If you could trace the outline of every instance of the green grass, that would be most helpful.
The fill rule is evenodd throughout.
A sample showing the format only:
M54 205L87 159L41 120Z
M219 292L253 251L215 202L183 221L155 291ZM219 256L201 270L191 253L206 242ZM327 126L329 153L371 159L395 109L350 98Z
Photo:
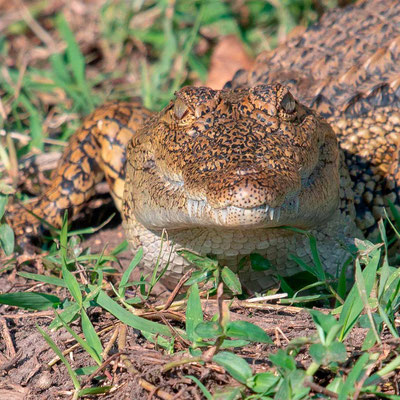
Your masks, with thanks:
M245 321L230 321L229 302L222 301L223 287L241 292L240 283L230 275L222 276L224 269L211 259L194 257L189 253L184 255L196 263L201 272L190 286L184 299L171 303L171 309L186 309L185 325L181 327L150 321L140 316L154 309L148 302L151 297L151 289L145 292L142 287L153 287L155 277L150 275L137 282L129 282L130 276L144 254L140 249L112 292L106 292L104 283L114 271L109 262L118 258L103 258L103 254L81 256L74 236L68 235L66 215L59 237L60 246L44 258L44 264L62 272L60 278L36 274L19 273L22 277L68 289L68 295L63 297L37 292L27 292L0 294L0 303L35 310L54 309L55 317L49 329L65 328L86 353L92 365L75 370L43 328L37 328L65 366L73 384L75 398L91 393L107 392L113 388L103 383L107 377L99 377L97 386L84 387L87 382L84 378L103 366L103 343L88 316L91 308L100 307L125 324L142 332L143 336L168 353L174 353L176 342L184 356L163 366L163 373L192 364L214 363L222 367L236 380L236 385L223 387L218 395L209 392L196 376L190 376L207 398L216 399L220 396L239 396L246 399L308 399L310 392L319 389L340 399L357 398L372 394L378 397L398 399L398 395L383 395L381 385L400 365L397 344L382 356L382 331L386 330L385 339L398 339L395 317L400 301L400 271L391 265L387 255L388 245L384 223L380 223L382 241L379 246L366 241L359 241L355 259L356 267L355 284L345 296L341 305L335 309L320 311L309 309L316 331L312 336L294 338L286 347L265 354L271 364L265 372L253 367L237 351L254 343L272 343L270 338L260 327ZM211 280L207 295L217 294L218 311L210 321L204 319L198 282ZM347 354L345 340L357 324L366 328L362 354ZM323 287L327 295L336 298L332 277L315 275L315 279L330 280ZM311 361L307 368L300 365L295 358L299 351L310 355ZM141 296L132 298L127 297L126 288L137 288ZM79 321L83 339L70 326L73 321ZM318 383L322 373L330 378L323 388ZM161 305L157 308L160 315L167 311ZM111 253L117 257L121 247ZM310 274L308 265L304 272Z
M11 54L10 43L15 43L16 37L31 35L29 21L22 19L11 23L0 40L0 57L3 67L0 73L0 93L4 112L0 114L0 129L4 128L6 132L19 132L27 135L30 140L25 144L15 143L17 159L34 149L49 150L53 148L47 139L55 137L65 141L78 125L78 121L61 124L53 129L46 119L50 111L56 116L63 116L66 120L88 114L96 106L111 98L125 99L137 95L141 96L145 105L151 109L158 110L167 104L174 92L183 85L196 81L205 82L212 50L220 35L234 34L238 36L252 56L276 46L278 41L295 26L299 24L307 25L318 17L311 0L288 0L281 2L247 1L241 5L220 0L188 1L149 1L144 3L116 0L106 2L98 13L99 41L92 45L102 47L104 60L116 66L109 71L93 53L82 54L68 23L61 13L44 17L41 13L46 6L41 2L34 3L29 10L36 22L51 27L50 36L55 47L55 43L65 44L62 51L39 45L35 48L48 51L48 59L32 60L22 67ZM9 167L8 157L13 157L2 139L0 149L1 161ZM109 83L131 75L135 83L114 85ZM88 73L88 61L95 64ZM335 6L335 0L329 6Z

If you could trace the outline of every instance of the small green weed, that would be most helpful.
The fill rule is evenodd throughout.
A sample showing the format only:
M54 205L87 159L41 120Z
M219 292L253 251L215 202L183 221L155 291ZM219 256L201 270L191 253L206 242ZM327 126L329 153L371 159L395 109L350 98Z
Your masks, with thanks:
M4 249L3 250L6 256L9 256L13 255L15 242L14 233L10 226L4 221L5 208L7 204L8 200L8 196L0 193L0 249Z
M223 288L224 284L231 292L241 293L239 279L231 272L225 272L214 260L187 252L180 253L200 268L191 278L186 300L175 303L186 307L185 329L147 320L141 316L154 286L165 270L165 266L155 268L158 272L137 281L130 281L130 276L143 257L142 249L138 251L115 288L110 284L112 294L106 289L104 277L113 271L108 262L117 260L116 255L125 248L125 243L106 256L102 254L93 255L78 249L76 237L67 231L67 214L63 224L59 234L59 249L53 249L47 257L45 265L61 272L62 278L20 272L21 276L68 289L69 298L63 299L58 296L35 292L8 293L0 295L0 303L38 310L54 309L55 317L50 325L51 329L65 328L91 359L93 364L85 369L74 370L45 331L39 327L40 332L65 365L75 388L74 395L77 399L84 394L106 392L111 389L108 385L82 388L81 375L89 375L103 364L103 344L89 317L91 307L99 306L113 315L121 322L142 332L144 337L169 353L174 353L177 341L187 349L188 356L164 365L163 372L195 363L214 363L224 368L237 383L211 394L195 376L189 376L199 387L207 398L216 399L228 396L250 399L308 399L311 392L317 391L340 399L357 398L363 395L381 393L379 383L400 366L400 356L396 355L397 347L393 347L387 354L385 360L380 358L382 343L381 334L385 326L394 338L398 338L394 317L400 302L400 272L389 265L388 250L389 243L383 221L379 225L383 242L377 245L366 241L357 241L355 284L339 306L327 314L312 309L308 310L316 327L317 335L295 338L283 349L265 354L263 365L272 364L266 371L255 371L240 354L240 349L249 347L253 343L272 344L271 338L261 328L246 321L230 321L229 300L223 300ZM198 283L206 283L208 278L213 284L208 294L217 293L218 313L210 320L204 320ZM348 357L344 340L357 324L368 329L363 346L363 353L358 357ZM297 364L296 355L304 351L308 352L311 361L307 366ZM323 387L319 385L317 377L322 371L330 374L329 383ZM76 334L69 324L74 321L80 321L83 338ZM314 276L318 275L318 283L332 278L313 270ZM323 285L333 299L337 297L331 292L337 283ZM137 296L127 298L127 289L136 289ZM352 367L347 375L341 367L345 364ZM319 266L316 243L314 247L316 253L314 263ZM259 264L265 262L258 257L252 257Z

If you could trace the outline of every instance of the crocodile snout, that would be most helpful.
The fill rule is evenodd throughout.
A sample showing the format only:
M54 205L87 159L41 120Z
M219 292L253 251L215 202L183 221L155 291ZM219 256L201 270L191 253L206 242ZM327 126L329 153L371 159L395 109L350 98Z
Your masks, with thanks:
M242 227L261 227L266 228L288 225L300 227L315 226L327 219L337 207L339 187L337 157L338 151L336 138L330 126L313 112L297 102L286 88L279 84L258 86L248 89L214 91L207 88L186 87L176 93L176 99L152 121L143 133L139 132L140 141L136 141L129 160L133 172L127 171L127 175L132 177L132 202L136 218L144 225L156 229L167 227L171 229L199 226L237 228Z
M284 203L286 198L291 197L299 192L301 182L299 174L291 173L288 171L279 171L261 168L256 165L237 168L232 171L226 171L222 174L216 174L207 181L207 200L210 205L215 208L222 208L232 206L246 209L250 209L262 206L279 207Z

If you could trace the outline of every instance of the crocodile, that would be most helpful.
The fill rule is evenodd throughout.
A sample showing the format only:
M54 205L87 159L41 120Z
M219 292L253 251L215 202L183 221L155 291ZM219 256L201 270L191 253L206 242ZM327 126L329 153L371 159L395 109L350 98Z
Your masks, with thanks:
M364 0L343 9L327 13L318 22L274 50L260 54L250 71L238 71L222 90L189 86L182 88L162 111L153 114L136 101L108 103L91 114L71 139L46 191L24 207L14 205L7 217L19 236L35 235L39 222L28 210L57 226L61 224L64 210L68 209L70 217L76 214L94 193L95 185L105 177L116 204L122 215L126 235L134 249L144 246L142 267L151 272L158 257L169 266L163 280L167 287L174 287L188 268L188 261L169 248L184 248L203 255L212 255L238 273L243 285L250 290L263 290L273 283L272 274L291 275L300 270L292 255L312 263L308 231L316 238L321 261L325 269L334 276L339 273L338 268L348 256L354 238L373 235L377 220L382 217L387 204L399 205L400 61L400 3L396 0ZM258 253L267 257L272 266L267 270L253 270L249 262L238 262L251 253Z

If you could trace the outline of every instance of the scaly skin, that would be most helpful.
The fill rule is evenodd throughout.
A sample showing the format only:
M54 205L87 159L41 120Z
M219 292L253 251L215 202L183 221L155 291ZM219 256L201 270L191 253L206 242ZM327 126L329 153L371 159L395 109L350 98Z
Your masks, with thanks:
M246 87L262 83L281 83L287 86L295 97L304 104L316 110L328 120L338 136L351 177L357 213L357 225L367 233L371 233L376 227L376 220L385 215L383 209L387 199L397 203L399 196L399 183L400 91L400 3L396 0L367 0L341 10L335 10L323 16L320 22L312 26L304 33L292 38L273 51L260 54L252 71L239 71L233 80L226 87Z
M311 260L307 236L281 228L286 225L309 230L317 237L322 263L332 274L347 255L346 246L354 237L362 235L355 223L368 234L388 199L398 205L400 113L397 108L400 79L400 6L396 0L363 1L355 6L325 16L321 22L274 51L260 55L253 71L238 73L223 91L190 87L183 88L163 111L152 115L138 104L121 103L105 106L88 117L71 142L54 176L52 186L31 207L35 213L59 226L63 208L68 208L75 214L92 194L93 186L104 174L119 208L123 196L124 227L134 248L141 244L145 250L144 267L151 271L162 244L162 231L166 231L170 244L191 249L202 254L212 254L236 271L239 258L254 252L266 255L278 272L286 276L296 271L296 264L288 258L290 253ZM243 283L250 289L263 289L271 284L270 271L251 271L246 264L240 274ZM164 251L161 259L171 262L164 281L172 287L182 275L187 265L180 256ZM25 212L14 210L11 220L19 235L37 222ZM339 151L335 132L341 144Z
M95 185L105 177L109 185L111 193L118 208L121 208L125 175L126 147L135 132L152 114L138 102L121 102L106 104L99 108L86 118L80 129L72 136L68 146L51 177L52 183L42 195L24 206L38 216L43 218L53 226L60 227L64 212L67 208L70 218L78 213L95 192ZM9 209L8 216L17 236L35 235L39 226L38 219L17 205Z

